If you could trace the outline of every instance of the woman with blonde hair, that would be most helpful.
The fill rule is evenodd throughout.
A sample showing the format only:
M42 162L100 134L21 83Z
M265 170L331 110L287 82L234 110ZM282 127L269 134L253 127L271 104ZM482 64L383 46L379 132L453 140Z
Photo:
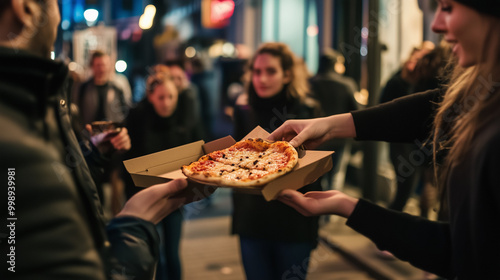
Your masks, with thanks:
M233 193L233 212L232 229L234 233L239 235L242 259L246 275L248 280L283 279L297 275L306 276L310 252L317 246L318 217L305 217L278 201L268 202L261 196L238 193ZM235 139L241 139L258 125L271 132L287 119L298 118L309 118L319 116L318 107L308 96L307 75L295 56L287 45L282 43L265 43L257 51L249 63L247 74L249 79L246 92L237 98L234 114ZM300 191L322 190L318 183L304 187Z
M434 160L439 185L445 196L443 210L449 213L449 222L435 222L382 208L365 200L350 197L338 191L301 193L287 190L281 194L280 200L305 215L336 214L347 218L347 225L370 238L383 250L388 250L400 259L405 260L422 269L450 279L497 279L500 260L500 225L497 220L500 215L500 57L500 2L493 0L478 1L462 0L438 0L438 8L432 27L435 32L442 33L446 41L452 45L452 51L458 63L448 87L412 95L369 109L321 119L287 122L272 134L271 139L290 139L292 145L313 145L334 137L354 137L364 140L409 141L433 139Z
M126 126L129 132L132 145L130 151L126 154L126 158L134 158L197 141L203 138L201 123L198 119L195 125L186 125L184 115L193 112L187 112L178 106L179 93L169 73L169 68L163 65L156 65L151 68L151 73L146 82L146 97L134 108L130 112L126 120ZM179 249L183 217L180 210L177 210L161 221L156 227L160 236L160 258L156 272L156 279L161 280L166 279L170 280L181 279L181 267ZM141 189L135 186L129 174L124 171L124 178L127 198L131 197Z

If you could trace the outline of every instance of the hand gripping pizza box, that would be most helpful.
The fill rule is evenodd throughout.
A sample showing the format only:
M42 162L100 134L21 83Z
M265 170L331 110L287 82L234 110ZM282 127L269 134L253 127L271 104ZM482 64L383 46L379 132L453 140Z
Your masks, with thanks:
M230 135L207 143L202 140L181 146L147 155L124 161L125 167L130 174L134 182L137 187L147 187L179 178L186 178L180 169L183 165L187 165L194 161L196 161L202 156L211 152L227 148L237 143ZM333 151L299 150L299 159L297 164L292 171L262 186L256 187L229 187L241 192L262 195L268 201L274 200L280 192L285 189L298 189L315 181L332 168L332 157ZM260 138L265 139L269 136L268 132L259 126L258 126L243 139L254 138ZM190 180L188 188L196 188L199 192L204 185L191 181Z

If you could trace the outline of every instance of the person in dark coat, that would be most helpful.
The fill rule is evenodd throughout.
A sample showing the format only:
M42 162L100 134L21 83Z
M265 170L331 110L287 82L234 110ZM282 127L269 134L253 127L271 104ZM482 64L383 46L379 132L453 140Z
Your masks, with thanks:
M457 63L448 86L399 98L387 103L361 111L337 115L323 119L287 122L271 135L269 139L289 139L294 147L303 144L309 146L334 137L355 137L361 140L401 141L406 142L432 140L434 161L441 163L435 166L439 186L444 197L441 207L450 214L447 222L433 221L384 208L363 199L354 198L337 191L301 193L290 190L283 191L279 199L305 215L336 214L347 218L347 225L368 237L381 249L389 251L399 258L409 262L419 268L448 279L498 279L498 265L500 261L500 224L496 222L500 214L500 126L500 34L494 31L500 29L500 1L440 0L432 27L435 32L442 33L446 41L450 43Z
M169 74L169 67L158 65L153 68L155 72L150 75L147 80L146 98L131 110L126 120L126 125L131 139L132 147L125 156L129 159L157 152L203 139L203 132L200 119L191 118L187 124L184 116L193 113L185 108L178 108L179 93ZM179 254L179 247L183 217L180 210L176 210L160 222L157 227L160 234L161 243L160 250L160 261L158 265L156 279L161 280L181 280L181 266ZM130 198L140 190L133 182L129 174L123 173L125 183L126 197Z
M157 185L139 193L128 202L117 216L105 225L96 188L71 126L66 88L68 69L63 63L51 60L50 55L57 33L60 16L57 0L38 1L17 0L0 2L0 126L4 132L0 134L0 168L5 175L4 195L1 202L6 208L11 200L9 212L1 211L0 217L3 229L9 229L12 242L2 238L0 245L2 268L2 279L84 279L93 280L126 278L141 279L152 279L158 255L157 247L159 240L154 224L182 205L192 200L193 193L180 194L187 186L186 180L178 180L165 184Z
M232 232L239 235L241 254L246 275L249 280L281 279L295 275L307 275L308 259L311 252L317 245L318 227L318 217L307 218L302 216L278 201L268 202L261 196L233 192ZM317 103L307 96L308 90L306 73L302 73L296 58L287 45L280 43L266 43L259 48L250 63L249 70L250 79L247 89L247 93L240 96L236 102L234 114L234 123L235 139L240 140L258 125L271 132L286 120L294 118L310 118L319 115L320 109ZM303 187L300 191L320 190L321 186L317 183Z
M415 190L420 180L424 164L409 167L410 155L422 147L413 143L389 143L389 158L394 167L397 185L394 199L390 203L389 208L398 211L403 211L408 199ZM408 58L403 65L387 82L382 90L380 103L384 103L413 93L413 87L417 84L418 78L415 69L420 59L434 49L434 44L431 42L424 42L419 48L415 47Z
M355 99L355 93L359 90L356 82L350 77L341 75L345 69L344 63L345 59L342 54L332 49L325 49L319 59L319 64L317 74L309 80L312 90L313 97L318 100L322 108L323 116L328 116L336 114L345 113L358 109L360 106ZM322 145L319 149L324 150L336 151L332 156L333 167L331 171L324 175L326 178L326 184L325 189L329 189L333 188L340 189L344 186L333 186L334 176L340 171L340 161L344 155L344 151L347 146L347 153L350 153L350 142L346 139L334 139Z

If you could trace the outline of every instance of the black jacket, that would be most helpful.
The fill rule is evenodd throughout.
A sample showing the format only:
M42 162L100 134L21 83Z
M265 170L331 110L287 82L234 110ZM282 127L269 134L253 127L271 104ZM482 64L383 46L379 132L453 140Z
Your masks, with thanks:
M460 162L456 162L451 168L447 182L450 222L434 222L399 212L387 210L363 200L359 202L346 224L370 238L383 250L390 250L399 258L407 261L420 268L450 279L498 279L498 266L500 262L500 225L498 221L500 214L500 128L500 112L489 123L475 135L471 148ZM388 103L366 110L352 113L358 139L369 140L404 141L408 142L421 141L429 136L432 118L442 95L441 91L433 90L400 98Z
M204 139L204 135L203 128L199 119L199 114L194 112L193 104L187 104L190 98L183 97L182 104L178 103L178 106L172 116L165 118L159 116L155 111L154 107L146 98L139 102L136 107L132 109L127 117L125 122L131 141L132 147L124 156L125 160L161 151ZM135 186L130 175L122 167L122 173L126 188L126 196L130 197L141 189ZM187 120L186 115L191 115Z
M318 232L318 217L305 217L290 207L278 201L266 201L262 196L233 192L232 232L245 237L258 238L277 241L294 242L307 242L315 246L317 242ZM263 100L255 96L249 99L253 107L241 104L236 106L234 115L235 127L235 139L239 141L254 128L258 125L271 132L288 119L302 119L316 117L320 111L319 106L288 97L283 92L276 96ZM302 192L322 190L319 181L299 189Z
M14 185L9 189L5 186L2 192L2 205L7 205L7 194L15 198L15 206L8 214L6 206L0 211L1 228L6 229L5 223L15 223L14 241L9 244L1 239L1 264L6 264L6 252L15 250L15 261L8 265L15 266L15 274L2 269L2 273L10 273L4 279L111 279L113 274L133 276L137 279L150 279L157 255L158 237L153 224L137 218L127 217L112 220L106 229L102 215L102 210L95 186L71 126L64 89L68 71L64 64L34 56L20 50L0 48L0 126L2 130L0 137L0 169L6 175L8 168L15 168ZM17 219L7 221L7 217Z

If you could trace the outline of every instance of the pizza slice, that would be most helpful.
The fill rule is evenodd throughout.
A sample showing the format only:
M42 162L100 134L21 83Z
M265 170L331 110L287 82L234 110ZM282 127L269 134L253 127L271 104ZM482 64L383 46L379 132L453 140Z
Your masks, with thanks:
M210 153L202 157L197 161L182 167L182 171L187 177L203 183L224 186L244 187L261 186L291 171L298 161L298 154L294 147L287 142L283 141L271 142L258 138L254 138L241 141L228 148Z

